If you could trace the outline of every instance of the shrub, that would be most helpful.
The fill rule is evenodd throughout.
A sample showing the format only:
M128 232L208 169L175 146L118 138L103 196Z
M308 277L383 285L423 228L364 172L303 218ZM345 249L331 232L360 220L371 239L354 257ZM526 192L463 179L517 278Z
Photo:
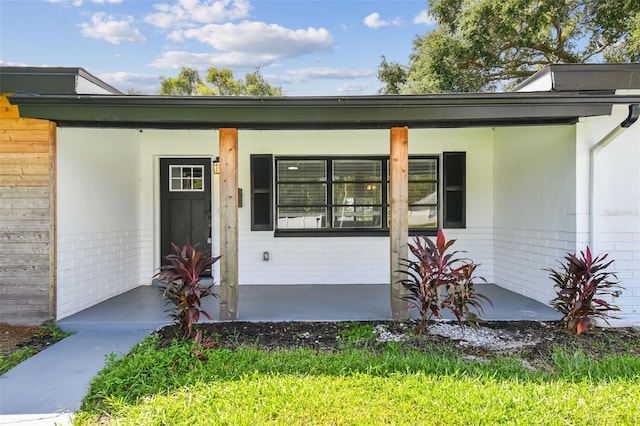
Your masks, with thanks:
M407 274L407 278L400 281L408 293L401 299L408 301L410 307L419 309L420 318L417 333L421 334L425 331L428 322L432 317L441 318L441 311L446 308L454 314L459 324L463 327L463 322L472 323L477 323L479 319L476 314L470 311L469 306L473 307L479 314L483 311L482 300L492 303L487 297L475 292L474 280L486 281L481 277L474 277L475 270L479 265L472 262L468 259L455 257L459 251L447 252L456 240L446 241L443 231L439 229L435 242L424 236L416 236L413 244L409 244L409 248L416 260L403 259L400 264L407 269L400 271Z
M205 311L200 309L202 298L209 296L218 297L212 290L213 284L206 286L199 283L204 273L211 271L211 266L221 258L212 256L207 252L198 251L188 240L186 245L181 248L172 243L175 253L164 256L168 264L162 266L156 275L161 282L161 290L166 300L167 305L173 305L169 310L170 315L179 326L181 336L186 338L192 336L194 324L198 322L201 313L209 319L213 318Z
M591 326L591 318L598 317L608 323L607 318L616 318L608 314L609 311L619 311L618 307L607 302L599 297L606 295L617 296L618 292L612 289L624 288L618 284L616 273L605 271L613 261L604 262L609 254L593 257L588 245L585 252L581 251L579 257L575 254L568 253L564 258L566 262L560 263L561 267L559 271L550 268L545 269L550 273L550 277L555 284L557 296L549 303L564 316L559 320L571 331L579 335Z

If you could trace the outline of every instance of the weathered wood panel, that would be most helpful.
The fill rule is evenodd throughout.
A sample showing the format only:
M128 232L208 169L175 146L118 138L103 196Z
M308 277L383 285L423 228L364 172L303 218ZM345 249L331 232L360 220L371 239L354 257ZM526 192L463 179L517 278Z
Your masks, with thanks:
M21 175L23 176L15 175L0 175L0 187L36 187L45 186L49 184L50 180L49 176L45 175Z
M408 128L404 127L391 128L390 137L390 187L391 209L390 238L390 259L391 281L390 285L391 311L393 319L407 319L409 315L407 302L401 299L404 293L404 287L398 282L407 276L399 272L400 259L408 259Z
M48 141L19 141L3 140L0 144L0 153L13 153L17 152L28 153L41 153L48 154L49 150L49 145Z
M9 104L5 97L0 96L0 321L18 324L36 324L55 316L55 141L56 125L50 121L20 118L18 108Z
M33 277L41 278L38 281L48 281L49 271L48 261L46 265L22 264L0 265L0 277L9 278L22 275L28 275ZM13 258L14 262L20 261L20 258ZM42 278L47 278L47 280L42 280Z
M21 142L32 143L30 142L46 139L48 138L48 131L47 127L42 129L4 129L0 130L0 139L7 142Z
M0 164L0 168L5 177L16 176L23 178L27 178L31 176L48 176L49 172L49 167L48 160L43 162L38 163L38 159L34 159L34 163L24 163L18 164L12 163L4 164Z
M19 242L35 243L48 242L49 238L49 234L48 229L46 232L32 231L25 231L21 229L20 230L0 231L0 242L14 242L21 243Z
M49 220L49 208L38 208L34 206L33 208L5 208L5 199L0 202L0 221L5 221L9 220L16 221ZM9 203L7 200L6 204L8 207ZM2 188L5 190L8 188Z
M5 192L0 191L0 199L5 198L7 199L12 198L48 198L49 194L50 188L46 187L25 187L23 188L13 188L9 191Z
M3 197L3 192L0 188L0 199L2 203L3 209L11 209L9 210L18 209L49 209L48 196L34 197L23 196L23 197Z
M20 118L19 115L19 111L17 107L10 104L5 96L2 96L2 98L0 101L0 117L3 119L16 119Z
M18 300L22 297L27 296L27 299L31 300L35 297L39 299L46 290L47 289L42 288L38 289L30 289L23 290L19 293L15 291L15 287L16 288L24 286L24 284L16 284L13 282L6 282L2 289L0 289L0 297L4 299ZM0 285L3 283L0 279ZM44 306L43 304L40 305Z
M22 130L27 129L31 131L38 129L45 130L49 130L50 122L46 120L33 119L27 118L10 118L0 114L0 130L8 131L9 130ZM8 102L5 97L0 97L0 104L5 101ZM15 107L17 111L17 107Z
M23 257L26 259L33 255L49 255L50 248L42 244L27 244L21 243L14 242L10 243L0 243L0 251L10 254L15 257L13 261L17 262L21 261L20 258Z
M47 165L46 174L48 174L48 165L49 157L48 153L34 153L32 152L26 153L4 152L0 158L0 164L3 168L1 169L3 174L6 174L6 169L2 166L9 165L28 165L35 164L43 164Z
M22 286L24 295L38 294L42 294L42 292L47 291L44 286L36 287L32 286L33 281L33 277L27 277L20 276L16 277L12 277L8 278L4 277L0 277L0 298L9 297L9 294L14 292L14 289Z

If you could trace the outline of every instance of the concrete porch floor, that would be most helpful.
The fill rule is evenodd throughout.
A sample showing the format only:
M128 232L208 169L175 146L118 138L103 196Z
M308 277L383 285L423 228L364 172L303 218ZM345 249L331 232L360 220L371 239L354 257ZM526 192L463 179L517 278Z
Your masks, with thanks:
M239 285L239 321L327 321L382 320L390 319L389 286L380 284L343 285ZM138 287L59 321L59 325L65 330L110 329L121 327L152 330L170 323L160 291L155 285ZM557 320L561 316L551 307L493 284L477 285L477 291L487 296L493 302L493 306L485 303L484 313L480 317L486 320ZM219 299L207 298L202 307L217 321L219 313ZM412 310L410 315L415 318L417 313ZM208 321L203 315L201 321ZM214 290L220 289L215 285Z

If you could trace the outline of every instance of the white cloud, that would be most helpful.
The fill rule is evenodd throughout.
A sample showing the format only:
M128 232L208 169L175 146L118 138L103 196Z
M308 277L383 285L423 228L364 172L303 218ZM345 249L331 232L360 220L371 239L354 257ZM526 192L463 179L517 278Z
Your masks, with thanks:
M174 41L181 41L185 39L193 39L213 47L217 51L206 53L195 53L183 51L167 51L150 63L152 67L174 69L186 66L190 66L199 69L205 69L213 66L218 67L233 67L248 68L269 66L276 60L294 57L327 50L333 45L333 36L324 28L313 28L293 30L278 25L246 21L238 24L229 23L221 25L211 24L198 28L173 31L168 38Z
M371 86L368 84L362 84L356 83L348 82L341 85L337 88L336 92L341 95L361 95L365 93Z
M373 29L377 29L383 27L392 25L393 26L402 26L403 22L402 18L398 17L394 18L390 21L382 20L379 13L375 12L365 17L363 21L366 26Z
M0 66L17 67L22 67L33 66L25 63L13 62L5 62L7 61L0 60Z
M126 93L129 89L133 89L147 93L157 93L160 86L160 80L159 76L155 75L144 74L124 72L115 72L111 73L102 73L96 74L97 77L111 85Z
M198 24L218 23L233 20L241 19L247 17L250 9L250 3L246 0L219 0L215 1L207 0L180 0L174 4L162 3L154 4L154 8L156 12L149 14L143 20L150 24L163 29L192 27Z
M246 21L238 24L228 23L222 25L212 24L200 28L185 30L181 35L186 38L190 38L208 44L217 50L250 54L271 56L275 58L286 58L298 56L314 52L328 50L333 42L333 38L327 29L321 28L296 29L296 30L285 28L280 25Z
M228 22L248 16L250 3L245 0L219 0L215 1L193 0L180 0L174 4L161 3L154 5L155 13L145 16L145 21L163 29L168 29L167 40L177 44L192 40L208 45L215 50L208 52L195 53L176 49L165 52L148 65L155 67L175 69L184 66L191 66L198 69L205 69L212 66L245 68L271 66L275 60L305 55L310 53L327 51L332 47L334 40L330 32L323 28L290 29L280 25L254 21Z
M155 68L172 69L179 69L183 67L190 67L199 70L205 70L212 67L221 68L253 68L270 64L276 58L266 55L260 55L246 54L238 52L222 53L196 53L181 51L166 51L148 65Z
M272 76L272 80L277 84L284 83L301 83L311 79L322 79L327 80L332 79L354 79L358 78L369 77L375 74L376 70L356 70L342 69L323 67L319 67L315 68L305 68L288 70L282 75L276 75Z
M116 20L113 16L108 15L102 12L93 13L90 23L84 23L80 25L83 36L99 39L103 39L113 44L128 43L142 43L147 39L140 33L138 29L132 26L133 22L133 17L125 17L120 20Z
M375 12L364 18L363 22L367 27L375 29L390 25L389 23L385 21L380 19L380 17L379 13Z
M83 0L47 0L48 2L53 3L58 3L66 5L68 4L77 7L82 6L83 2ZM122 0L88 0L92 3L99 4L118 4L122 2Z
M436 19L430 14L429 14L427 10L422 10L414 17L413 22L414 24L431 25L435 24L436 23Z
M48 2L53 3L59 3L65 5L69 5L78 7L82 5L83 1L81 0L47 0Z

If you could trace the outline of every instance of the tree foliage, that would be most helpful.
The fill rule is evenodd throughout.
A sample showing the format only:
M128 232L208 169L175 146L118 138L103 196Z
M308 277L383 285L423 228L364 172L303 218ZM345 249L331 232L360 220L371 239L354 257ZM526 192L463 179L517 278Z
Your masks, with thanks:
M160 94L165 95L190 95L213 96L282 96L282 91L280 87L275 87L269 84L264 78L257 67L253 73L247 73L244 80L234 78L233 72L229 69L209 68L203 81L198 71L184 66L176 78L173 77L163 78L161 82Z
M430 0L429 12L437 22L437 29L414 39L412 53L406 66L395 62L389 63L383 58L379 68L378 78L387 85L380 93L420 93L490 91L511 86L525 79L547 64L564 63L640 62L640 0Z

